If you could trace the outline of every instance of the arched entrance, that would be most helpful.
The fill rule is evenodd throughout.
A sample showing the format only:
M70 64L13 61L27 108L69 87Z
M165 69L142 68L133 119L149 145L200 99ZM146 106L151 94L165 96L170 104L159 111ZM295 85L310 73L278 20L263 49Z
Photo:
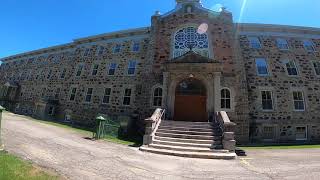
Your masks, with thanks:
M208 121L206 105L207 96L206 87L201 81L194 78L189 78L179 82L176 87L175 94L174 116L174 120L177 121Z

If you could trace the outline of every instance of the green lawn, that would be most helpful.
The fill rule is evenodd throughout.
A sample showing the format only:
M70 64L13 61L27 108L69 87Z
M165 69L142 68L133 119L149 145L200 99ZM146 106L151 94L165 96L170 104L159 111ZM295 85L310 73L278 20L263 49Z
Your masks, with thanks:
M247 150L254 149L309 149L320 148L320 145L284 145L262 146L256 145L258 146L237 146L241 149Z
M60 178L43 171L39 168L34 167L31 163L23 161L16 157L7 153L0 151L0 179L3 180L56 180Z

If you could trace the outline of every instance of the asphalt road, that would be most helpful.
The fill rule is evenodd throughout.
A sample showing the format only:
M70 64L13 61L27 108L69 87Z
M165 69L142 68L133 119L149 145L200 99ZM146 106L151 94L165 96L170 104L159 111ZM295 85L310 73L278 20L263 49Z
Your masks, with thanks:
M29 120L23 116L16 115L9 113L5 113L3 117L3 130L2 135L6 150L22 158L27 159L42 167L55 171L65 178L77 180L106 179L166 179L170 180L191 179L231 179L244 180L257 179L261 180L268 179L306 179L311 180L320 178L320 149L278 150L253 150L247 151L248 156L244 158L239 157L235 160L216 160L194 159L159 155L141 152L136 148L100 141L93 141L85 139L84 135L70 130Z

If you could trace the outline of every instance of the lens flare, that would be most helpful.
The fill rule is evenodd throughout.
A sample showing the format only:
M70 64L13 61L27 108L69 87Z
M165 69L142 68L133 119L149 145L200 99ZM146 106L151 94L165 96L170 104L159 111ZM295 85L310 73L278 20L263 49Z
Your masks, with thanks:
M203 23L198 27L197 31L199 34L203 34L207 32L208 28L208 24L207 23Z
M247 2L247 0L243 0L243 1L240 13L238 22L240 23L242 20L244 12Z

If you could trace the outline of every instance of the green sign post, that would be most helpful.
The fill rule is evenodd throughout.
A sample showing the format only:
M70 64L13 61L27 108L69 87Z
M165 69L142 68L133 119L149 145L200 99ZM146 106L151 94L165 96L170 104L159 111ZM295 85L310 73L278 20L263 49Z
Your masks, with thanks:
M6 109L1 106L0 107L0 151L4 150L3 149L3 145L1 139L1 124L2 116L2 112Z

